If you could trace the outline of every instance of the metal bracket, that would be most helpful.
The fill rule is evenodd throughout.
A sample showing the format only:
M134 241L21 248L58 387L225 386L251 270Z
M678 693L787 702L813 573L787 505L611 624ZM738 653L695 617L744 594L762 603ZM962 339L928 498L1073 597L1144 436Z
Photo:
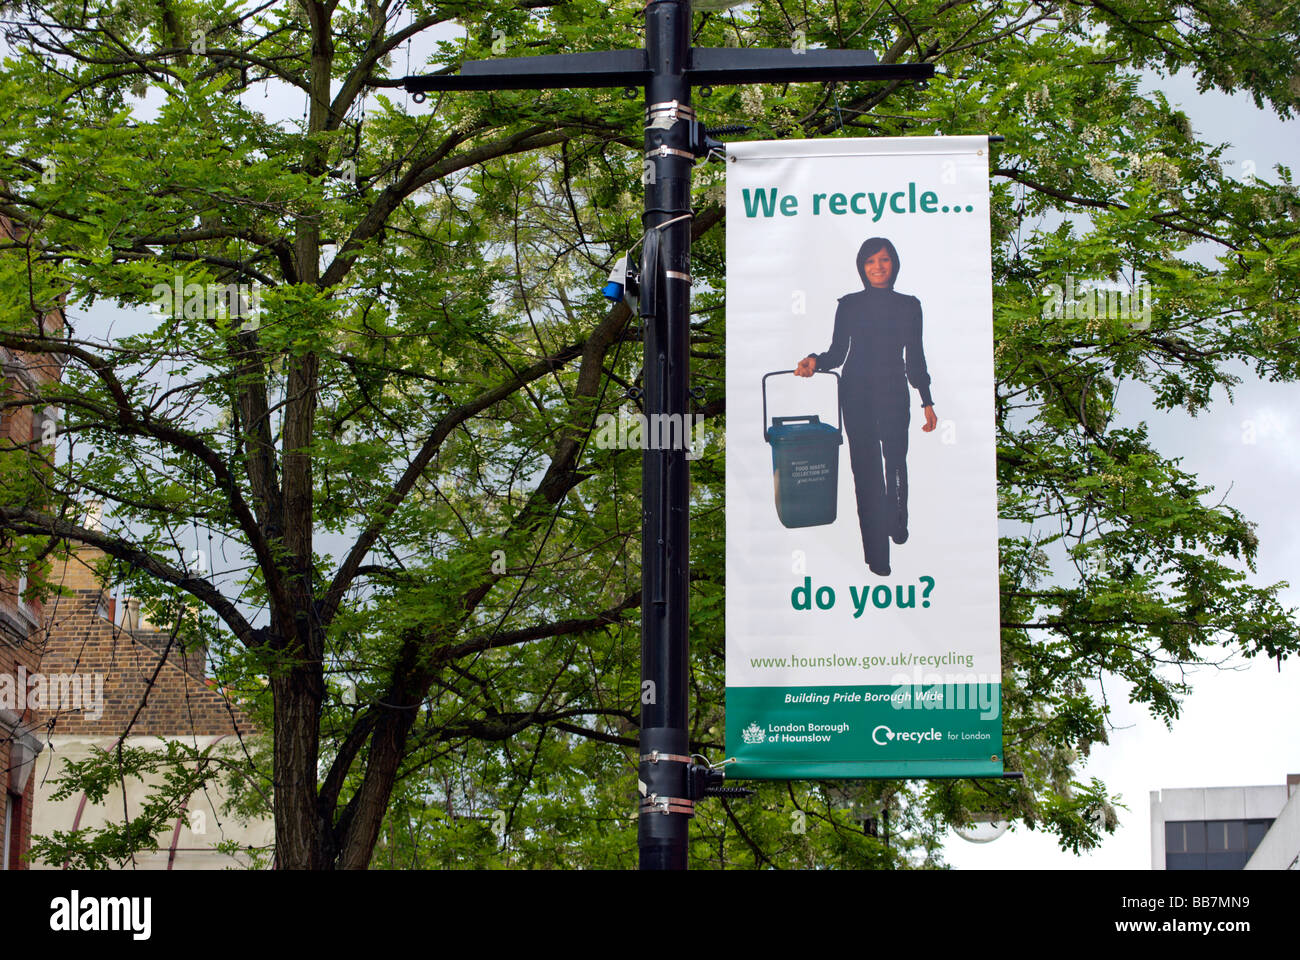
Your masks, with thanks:
M697 799L708 797L715 797L727 799L740 799L752 796L754 792L751 788L736 786L726 786L722 767L733 760L727 760L715 767L700 763L692 764L688 771L688 792Z

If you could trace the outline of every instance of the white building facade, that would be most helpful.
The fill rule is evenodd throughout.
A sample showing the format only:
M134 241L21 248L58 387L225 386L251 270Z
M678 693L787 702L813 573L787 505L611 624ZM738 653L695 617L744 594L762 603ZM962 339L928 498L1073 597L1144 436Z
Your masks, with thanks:
M1252 786L1167 789L1150 793L1152 870L1176 870L1296 869L1300 851L1300 775L1291 775L1285 784Z

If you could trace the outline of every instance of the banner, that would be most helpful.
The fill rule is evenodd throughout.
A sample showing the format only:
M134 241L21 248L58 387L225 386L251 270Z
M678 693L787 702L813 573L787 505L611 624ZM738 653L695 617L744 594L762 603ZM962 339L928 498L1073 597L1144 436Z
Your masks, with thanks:
M758 142L727 144L726 729L729 779L997 776L1002 772L991 267L987 139L981 136Z

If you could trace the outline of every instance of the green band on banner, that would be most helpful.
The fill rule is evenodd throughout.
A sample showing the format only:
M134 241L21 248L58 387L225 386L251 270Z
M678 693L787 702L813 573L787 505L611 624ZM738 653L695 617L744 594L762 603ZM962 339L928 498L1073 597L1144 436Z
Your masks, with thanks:
M940 762L922 761L887 763L876 763L857 761L840 761L824 763L798 762L760 762L740 760L726 767L727 781L744 779L821 780L862 779L931 779L977 777L1001 777L1004 771L1001 763L953 760Z
M950 684L930 686L729 687L727 691L727 755L737 761L727 766L727 779L844 778L907 778L999 776L1003 773L1000 684Z

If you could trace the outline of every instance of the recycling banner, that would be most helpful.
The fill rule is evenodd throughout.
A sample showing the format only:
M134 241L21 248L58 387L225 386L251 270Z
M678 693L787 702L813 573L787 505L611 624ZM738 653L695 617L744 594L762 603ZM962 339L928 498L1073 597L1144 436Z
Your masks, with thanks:
M1002 766L991 258L987 137L980 136L750 142L727 145L726 727L728 778L787 779L999 776Z

